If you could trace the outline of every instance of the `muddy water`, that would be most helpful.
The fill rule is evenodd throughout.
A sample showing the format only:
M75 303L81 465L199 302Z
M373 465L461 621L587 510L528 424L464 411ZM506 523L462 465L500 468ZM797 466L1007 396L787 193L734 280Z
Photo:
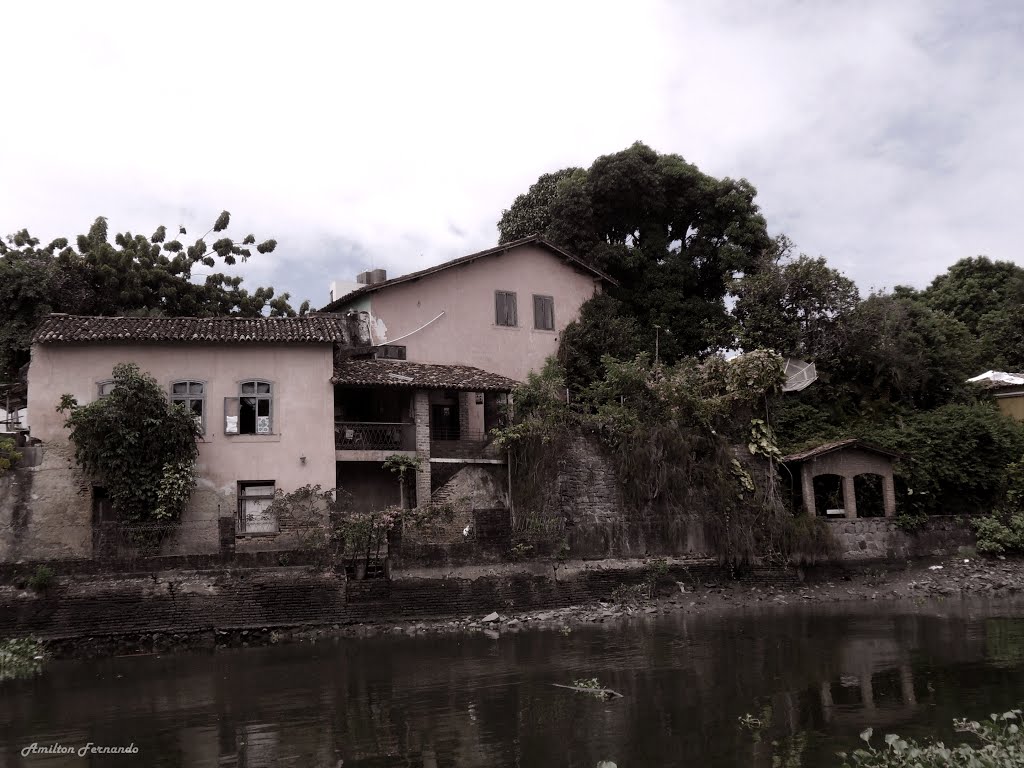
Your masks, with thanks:
M935 732L951 738L950 720L957 715L980 716L1024 702L1024 617L1018 606L957 601L907 606L866 604L790 606L717 615L679 615L513 633L407 637L398 635L208 653L53 662L35 679L0 683L0 765L79 766L317 766L357 768L392 766L565 766L593 768L606 760L620 768L663 766L819 766L835 765L834 751L856 745L858 733L867 726L917 736ZM551 686L589 677L621 693L623 698L606 701ZM88 743L101 746L134 746L136 753L122 756L76 754ZM738 727L737 718L749 712L763 724L758 735ZM33 744L77 751L62 755L21 754Z

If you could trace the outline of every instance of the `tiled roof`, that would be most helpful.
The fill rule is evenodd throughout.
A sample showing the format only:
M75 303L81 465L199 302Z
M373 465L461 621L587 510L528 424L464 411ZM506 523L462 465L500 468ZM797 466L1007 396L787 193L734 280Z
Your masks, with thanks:
M421 389L437 389L479 392L509 392L519 384L511 379L470 366L430 364L384 359L350 359L336 362L331 383L352 386L379 386Z
M856 438L849 438L841 440L829 442L810 449L783 457L783 462L796 462L805 460L843 449L853 447L895 458L901 458L899 453L875 446Z
M430 267L422 270L356 289L325 306L321 311L326 312L336 311L349 302L352 298L377 291L392 285L414 280L485 257L504 253L523 245L536 245L547 250L571 264L613 285L619 285L616 281L581 258L575 256L538 235L533 235Z
M53 314L44 319L37 328L33 337L33 343L92 342L156 342L211 343L219 342L246 343L260 342L323 343L341 342L345 340L345 324L343 318L318 316L297 318L260 317L252 318L225 317L207 318L179 317L102 317Z

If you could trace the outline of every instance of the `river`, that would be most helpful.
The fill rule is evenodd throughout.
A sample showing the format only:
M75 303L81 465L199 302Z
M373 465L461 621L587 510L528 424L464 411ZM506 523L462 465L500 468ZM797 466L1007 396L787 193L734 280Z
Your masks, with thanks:
M955 599L932 604L818 604L741 609L715 615L681 614L515 632L330 639L312 643L155 656L53 661L34 679L0 682L0 766L81 766L279 766L343 768L494 766L594 768L603 762L622 768L662 766L837 766L835 751L854 747L863 728L918 737L933 733L952 739L951 719L960 715L980 717L1024 702L1024 617L1022 606ZM134 746L138 753L127 755L21 754L30 745L78 750L90 743L102 746ZM592 677L623 695L609 701L552 686ZM737 718L749 713L761 723L754 731L739 726Z

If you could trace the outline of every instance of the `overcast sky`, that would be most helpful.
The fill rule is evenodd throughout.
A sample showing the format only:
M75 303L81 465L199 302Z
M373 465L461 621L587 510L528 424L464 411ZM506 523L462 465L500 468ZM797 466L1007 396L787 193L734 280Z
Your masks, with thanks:
M496 244L499 214L542 173L591 161L640 139L659 151L678 153L711 175L749 178L773 233L788 233L802 252L826 257L866 289L903 283L921 286L960 257L982 254L1024 263L1024 3L1016 1L750 2L411 2L76 2L5 4L0 129L0 233L27 227L43 239L83 232L97 215L108 216L112 230L150 233L159 223L205 231L222 208L233 213L232 233L278 238L278 250L239 269L253 286L266 283L322 306L330 279L351 279L359 270L383 266L393 276Z

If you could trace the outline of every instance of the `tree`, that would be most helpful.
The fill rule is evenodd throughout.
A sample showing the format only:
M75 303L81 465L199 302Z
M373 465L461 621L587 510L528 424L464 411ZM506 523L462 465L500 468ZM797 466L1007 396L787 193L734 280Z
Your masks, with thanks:
M605 367L602 358L606 355L620 360L633 359L641 349L640 330L636 319L627 312L620 301L606 294L599 294L583 304L578 318L567 325L559 340L558 361L564 370L566 387L572 392L579 392L593 382L604 377Z
M922 299L930 308L945 312L963 323L973 335L979 334L982 317L989 312L1001 310L1011 310L1024 303L1024 269L1009 261L993 261L984 256L962 259L950 267L945 274L937 276L922 294Z
M167 227L161 226L149 237L128 232L116 234L113 243L109 242L107 219L97 218L87 233L77 237L73 247L66 238L57 238L44 247L24 228L0 242L0 380L13 378L18 368L27 361L32 332L40 320L51 312L109 316L139 314L199 316L237 315L254 317L268 310L271 315L295 316L287 294L275 297L273 289L260 287L251 294L242 287L242 279L219 273L208 275L202 283L192 282L194 266L215 267L218 260L227 265L248 261L254 251L263 254L275 251L277 241L270 239L257 244L252 233L238 241L222 234L209 246L205 238L212 233L223 234L230 223L230 214L224 210L208 232L188 246L178 238L187 234L182 226L176 238L168 240ZM299 312L309 310L306 301Z
M133 364L123 363L113 367L113 389L107 396L81 407L71 395L64 395L57 410L67 414L65 426L70 429L70 440L75 445L77 462L105 488L115 511L125 523L168 523L177 521L186 507L194 484L194 464L198 451L196 440L201 433L193 415L183 406L170 403L158 382Z
M621 286L608 289L650 338L642 345L653 353L655 324L661 327L661 354L669 363L687 354L701 354L730 342L730 323L724 301L733 273L754 271L772 244L755 200L756 190L747 180L719 179L708 176L676 154L660 154L640 142L623 151L597 158L588 170L570 168L543 176L503 214L497 226L503 242L534 233L526 230L541 226L541 234L608 272Z
M814 359L834 357L843 340L846 322L860 300L856 285L838 271L829 267L825 259L802 256L783 262L772 260L761 269L736 281L734 292L737 298L733 312L738 324L738 342L743 349L769 348L787 354Z

